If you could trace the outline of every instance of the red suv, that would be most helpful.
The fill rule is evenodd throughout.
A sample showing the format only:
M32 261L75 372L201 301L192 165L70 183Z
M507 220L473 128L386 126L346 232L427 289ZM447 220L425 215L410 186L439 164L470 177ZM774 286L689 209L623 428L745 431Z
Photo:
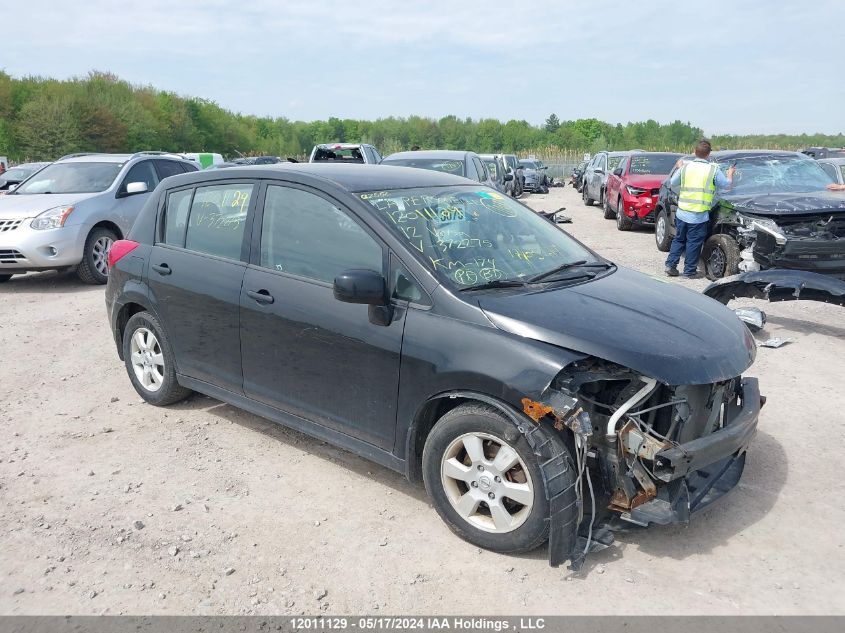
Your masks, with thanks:
M682 155L675 153L652 152L650 153L634 153L623 158L619 165L608 177L605 200L605 217L609 219L615 216L618 230L626 231L635 226L653 225L655 221L655 208L661 183L666 179Z

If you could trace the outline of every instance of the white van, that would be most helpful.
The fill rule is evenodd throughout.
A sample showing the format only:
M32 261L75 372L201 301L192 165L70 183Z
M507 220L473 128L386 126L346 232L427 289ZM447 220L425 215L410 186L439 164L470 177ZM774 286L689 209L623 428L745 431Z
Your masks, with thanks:
M212 165L217 165L225 162L222 156L218 153L213 153L204 152L200 153L181 153L180 156L185 159L195 162L199 165L200 169L204 169Z

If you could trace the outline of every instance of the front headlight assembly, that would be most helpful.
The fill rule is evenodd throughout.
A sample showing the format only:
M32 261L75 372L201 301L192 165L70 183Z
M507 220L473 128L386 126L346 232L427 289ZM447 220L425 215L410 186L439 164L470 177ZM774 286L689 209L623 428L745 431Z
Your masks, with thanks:
M72 206L59 206L47 210L38 215L30 224L31 228L38 230L43 230L59 228L63 227L68 217L75 208Z

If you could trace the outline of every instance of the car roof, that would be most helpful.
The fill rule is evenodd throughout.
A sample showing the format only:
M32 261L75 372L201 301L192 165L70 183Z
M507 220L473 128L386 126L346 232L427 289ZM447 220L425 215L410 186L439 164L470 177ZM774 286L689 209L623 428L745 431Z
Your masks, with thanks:
M463 160L469 152L460 150L421 150L417 151L405 151L393 153L383 159L385 161L392 159L419 158L424 159L428 158L433 159L458 159Z
M709 159L719 161L743 158L766 157L798 157L804 159L808 159L809 157L799 152L778 150L753 149L749 150L722 150L711 152Z
M678 156L683 156L684 154L680 152L672 152L654 151L634 150L630 151L631 155L655 155Z
M826 163L838 165L845 165L845 157L832 157L828 158L820 159L816 162L822 163Z
M609 157L617 157L624 156L628 155L632 153L632 151L626 150L624 151L610 151L605 153L607 153Z
M316 147L323 149L353 149L361 147L368 144L362 143L325 143L321 144L317 144Z
M135 154L99 153L87 153L73 154L59 158L56 162L75 162L88 163L92 162L113 163L117 163L122 164L134 158L150 158L165 159L195 163L175 154L152 152L140 152Z
M500 158L504 155L498 154L479 154L480 158L487 160L493 160L497 158Z
M272 165L241 166L224 169L206 170L170 177L167 181L179 186L238 178L252 178L275 179L290 173L304 178L298 178L302 180L313 179L331 183L350 192L400 189L457 185L479 185L478 182L436 171L407 167L380 165L321 163L280 163Z

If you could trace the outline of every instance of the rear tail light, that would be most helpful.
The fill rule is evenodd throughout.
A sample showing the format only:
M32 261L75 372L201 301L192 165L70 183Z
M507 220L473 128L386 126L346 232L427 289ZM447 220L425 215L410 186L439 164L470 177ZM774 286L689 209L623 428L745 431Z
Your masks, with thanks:
M112 245L108 253L107 262L109 268L112 268L119 260L139 246L138 242L130 240L117 240Z

